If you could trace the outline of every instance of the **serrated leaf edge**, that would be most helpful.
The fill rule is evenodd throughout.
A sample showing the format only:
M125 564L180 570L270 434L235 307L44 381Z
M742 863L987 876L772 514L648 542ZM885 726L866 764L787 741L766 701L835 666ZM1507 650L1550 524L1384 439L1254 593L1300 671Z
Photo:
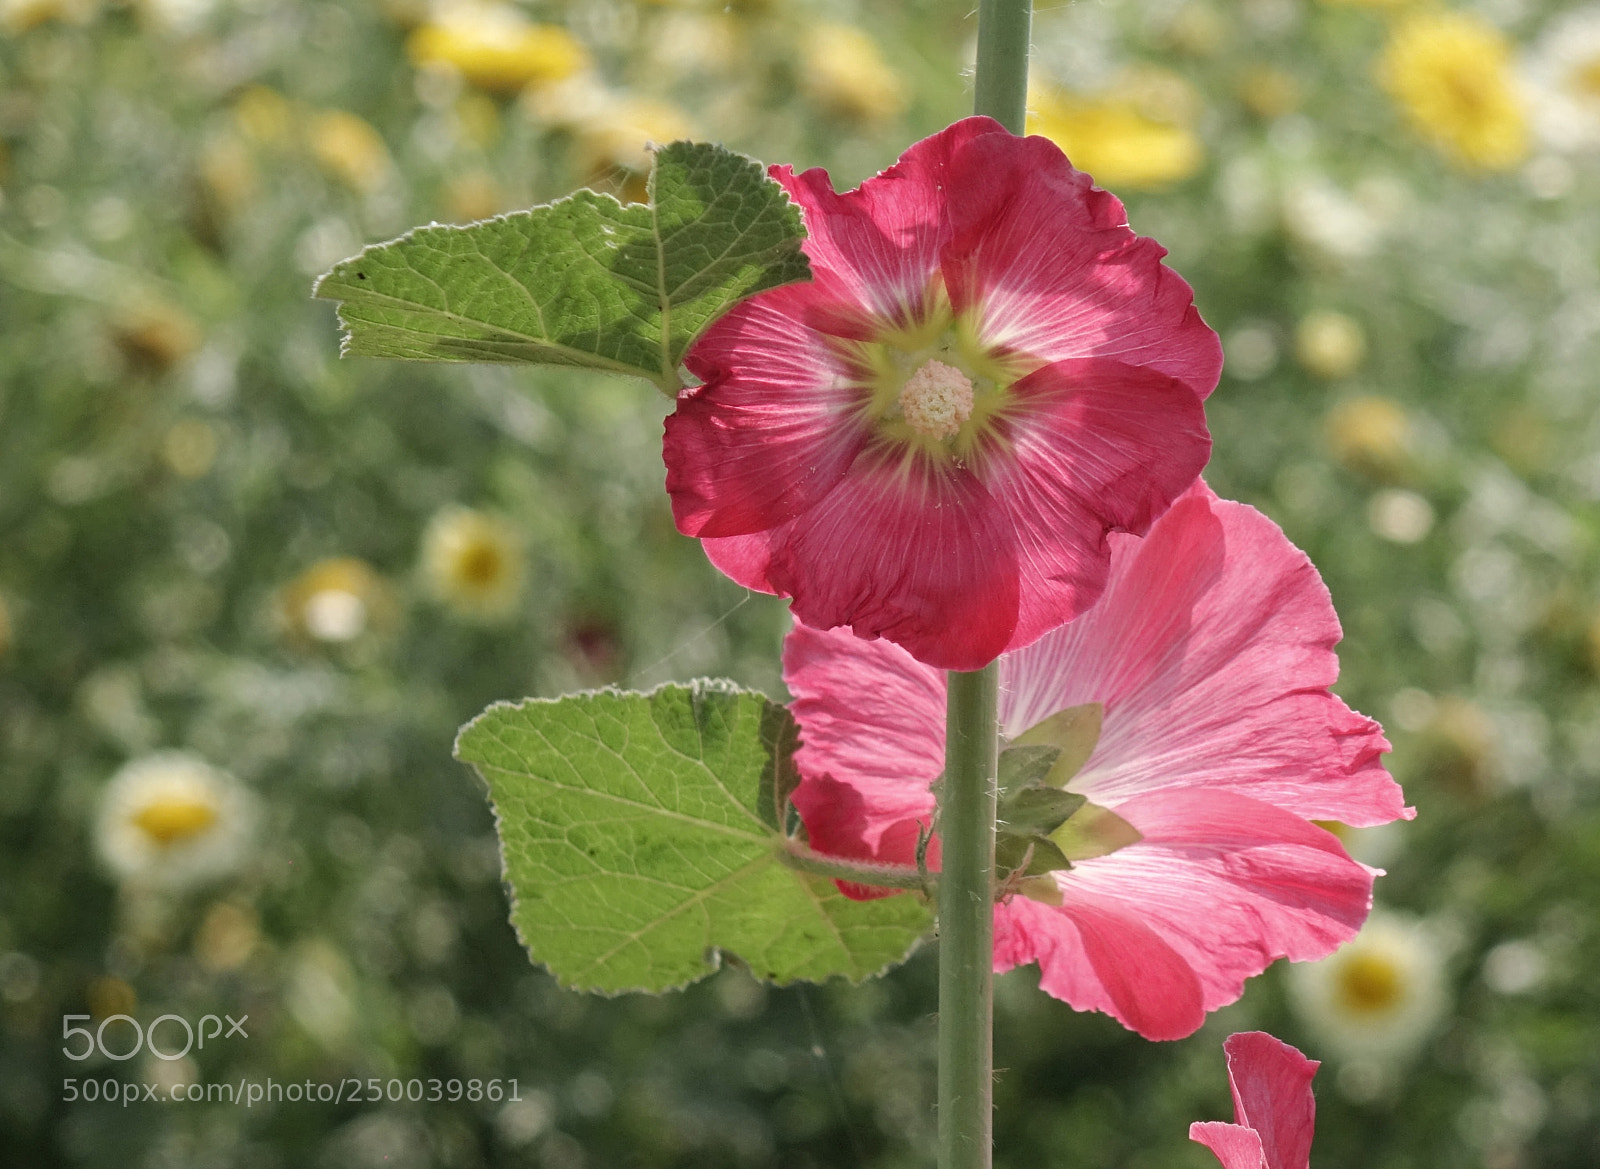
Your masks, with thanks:
M656 170L653 164L648 181L651 230L657 244L657 295L661 316L661 371L655 372L511 329L493 328L529 344L572 357L574 366L600 369L650 380L671 398L685 387L671 357L670 330L672 307L667 293L657 204L654 197ZM589 197L612 204L618 212L630 207L611 193L582 188L557 199L463 224L444 224L435 220L410 229L393 238L364 246L359 252L334 264L313 281L311 298L332 300L342 333L339 352L342 358L350 355L355 330L343 312L347 298L324 293L324 285L337 273L374 252L408 242L424 231L464 231L483 224L526 217ZM771 181L762 162L718 143L701 143L688 139L677 139L655 149L655 155L676 146L712 146L748 165L760 180ZM798 206L781 184L774 183L784 204L793 212L794 225L800 233L795 239L796 248L807 267L807 275L784 283L797 283L810 278L809 260L799 245L808 235ZM428 310L450 320L481 327L485 324L445 310ZM684 343L685 353L717 318L713 318ZM410 302L369 291L364 295L406 306Z

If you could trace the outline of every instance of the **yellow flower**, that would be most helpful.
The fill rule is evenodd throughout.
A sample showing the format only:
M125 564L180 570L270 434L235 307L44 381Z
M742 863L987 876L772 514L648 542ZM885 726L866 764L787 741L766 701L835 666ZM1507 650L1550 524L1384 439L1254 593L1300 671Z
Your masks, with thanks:
M328 110L317 114L310 124L310 143L313 155L326 172L357 192L370 192L384 183L391 172L390 154L381 136L367 121L352 113L341 110Z
M1521 162L1528 153L1528 124L1511 65L1509 43L1497 29L1476 17L1460 13L1426 12L1409 16L1396 25L1376 69L1381 84L1399 104L1414 129L1448 157L1468 170L1503 171Z
M847 120L874 122L889 119L903 111L905 104L904 84L883 55L875 41L860 29L843 24L821 24L810 29L803 37L800 50L801 89L824 111Z
M1360 367L1366 353L1366 338L1360 323L1345 314L1331 311L1317 311L1309 314L1300 321L1295 333L1295 356L1302 366L1319 378L1335 380L1347 377Z
M171 890L213 879L236 869L242 862L255 825L255 799L235 779L189 754L163 751L128 763L113 777L103 794L95 837L102 860L116 876L139 886Z
M1362 396L1340 403L1329 414L1325 422L1325 437L1334 458L1349 470L1383 481L1401 479L1412 461L1412 430L1410 420L1402 407L1390 399L1377 396Z
M288 100L275 90L263 85L252 85L243 91L235 102L232 111L234 120L242 134L258 143L281 143L287 140L292 128L292 109Z
M164 373L197 349L202 341L201 329L191 316L179 307L163 301L148 299L129 302L116 311L110 323L112 340L131 364L157 374Z
M1235 89L1241 101L1257 117L1270 120L1292 113L1299 108L1302 98L1301 84L1292 73L1274 66L1260 65L1246 70L1237 80Z
M1203 163L1203 147L1192 130L1195 102L1193 91L1179 76L1152 69L1128 73L1106 93L1090 98L1039 85L1030 90L1027 130L1055 141L1078 169L1083 170L1102 186L1140 189L1164 186L1193 175Z
M368 564L356 558L334 558L318 562L285 587L279 598L279 612L290 633L297 638L330 643L343 643L353 641L372 628L386 623L391 614L391 603L384 582Z
M1393 1062L1409 1057L1436 1028L1450 1005L1444 978L1444 949L1424 922L1376 910L1358 935L1329 957L1318 962L1292 965L1289 969L1291 1002L1331 1053L1342 1058Z
M445 66L457 70L470 84L494 93L511 94L529 85L563 80L588 66L588 55L583 46L562 27L530 23L516 10L505 4L458 3L447 6L435 20L416 29L407 40L407 53L418 67Z
M431 595L465 616L488 620L506 617L515 611L523 586L525 574L523 541L519 532L503 519L461 507L452 507L435 514L424 532L421 557L421 575Z

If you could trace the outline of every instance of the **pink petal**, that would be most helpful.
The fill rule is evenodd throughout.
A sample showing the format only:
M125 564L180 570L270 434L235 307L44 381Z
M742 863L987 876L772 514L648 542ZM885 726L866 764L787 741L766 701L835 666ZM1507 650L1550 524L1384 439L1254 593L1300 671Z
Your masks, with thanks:
M1238 791L1309 818L1335 819L1355 825L1382 823L1412 814L1379 759L1389 746L1377 724L1352 712L1327 690L1339 671L1333 648L1341 633L1329 596L1315 569L1270 520L1245 505L1219 500L1200 482L1152 526L1146 539L1112 533L1112 569L1101 601L1082 618L1002 660L1003 730L1013 736L1056 710L1094 700L1106 706L1101 744L1071 786L1096 801L1114 807L1123 799L1169 787L1204 786Z
M1190 1125L1190 1139L1207 1147L1216 1155L1224 1169L1269 1169L1263 1150L1260 1136L1251 1129L1223 1122L1197 1122Z
M1105 857L1077 862L1071 871L1054 875L1064 903L1055 910L1018 897L996 909L997 965L1001 962L1000 934L1006 932L1006 966L1038 958L1043 988L1078 1007L1105 1010L1149 1038L1176 1038L1197 1028L1203 1016L1199 1009L1185 1016L1187 1031L1149 1030L1140 1021L1158 1015L1173 975L1165 968L1158 977L1147 972L1150 958L1119 972L1095 967L1103 988L1095 993L1060 942L1080 933L1085 913L1156 935L1190 973L1199 989L1198 1007L1208 1012L1239 998L1245 981L1282 956L1301 961L1323 957L1356 933L1370 908L1372 872L1348 858L1336 838L1298 816L1231 792L1202 789L1170 789L1115 806L1115 811L1141 831L1145 839ZM1027 937L1011 938L1010 917L1021 912Z
M1010 642L1016 625L1019 587L1015 542L1009 519L971 472L955 465L918 462L906 467L868 451L858 458L849 475L819 503L793 521L770 530L727 550L741 583L764 582L775 592L794 598L793 611L803 623L824 629L849 624L860 637L892 639L922 661L944 669L976 669L994 659ZM714 559L723 551L707 548Z
M784 680L794 698L790 708L802 727L801 745L794 758L803 778L793 797L815 848L844 855L902 860L879 852L883 832L896 822L930 818L935 802L929 786L943 768L945 681L942 672L917 662L892 642L863 640L842 629L825 631L797 624L783 644ZM856 799L854 816L841 820L832 806L841 800L844 784L828 776L846 780Z
M1237 1124L1259 1133L1266 1169L1308 1169L1315 1122L1315 1102L1310 1083L1321 1063L1306 1058L1300 1051L1263 1032L1249 1032L1232 1034L1224 1043Z
M680 396L675 412L666 419L663 452L675 521L684 534L706 537L734 536L773 528L810 508L843 478L869 438L853 408L861 392L850 385L846 368L821 335L800 323L807 308L819 298L814 285L797 285L746 302L720 320L694 350L694 369L707 383ZM762 362L740 362L740 353L754 347L763 352Z
M1040 988L1078 1009L1103 1011L1146 1038L1156 1040L1178 1039L1193 1033L1204 1022L1202 990L1190 965L1161 934L1144 923L1136 907L1095 903L1092 899L1074 898L1071 904L1056 909L1019 897L995 907L995 968L998 973L1035 960L1041 969Z
M1373 872L1349 859L1334 837L1308 822L1311 815L1358 823L1382 822L1406 812L1378 757L1387 747L1376 725L1348 711L1325 689L1336 672L1337 621L1315 571L1270 522L1251 509L1222 502L1197 483L1142 538L1113 532L1111 575L1100 603L1076 622L1001 660L1001 725L1011 737L1059 709L1090 701L1105 704L1105 728L1100 745L1072 786L1119 813L1143 834L1140 842L1054 875L1062 903L1054 908L1017 895L996 908L996 967L1039 961L1042 987L1080 1009L1102 1010L1151 1038L1177 1038L1198 1028L1205 1012L1238 999L1245 981L1279 958L1318 959L1355 934L1369 909ZM789 663L805 749L805 818L832 850L907 863L932 804L926 792L942 754L942 680L895 645L853 643L844 633L801 630ZM751 566L760 558L732 540L718 543Z
M1214 385L1216 339L1193 312L1190 289L1160 265L1161 249L1129 233L1116 200L1094 189L1044 139L1017 139L988 118L969 118L910 147L900 161L853 192L835 193L825 172L772 168L805 217L814 281L769 291L736 307L713 325L686 358L704 384L684 394L666 429L667 484L680 531L705 539L711 560L748 587L791 596L800 619L817 626L849 625L863 637L887 637L936 667L972 669L1039 636L1092 606L1108 571L1107 530L1143 531L1203 465L1209 445L1198 400ZM1001 330L1009 311L1039 309L1045 333L999 422L1001 440L971 456L971 466L929 466L920 455L878 448L863 413L866 391L841 338L868 340L895 326L926 323L947 311L941 288L951 280L949 294L955 307L980 309L984 329ZM1056 312L1064 296L1080 306L1068 320ZM1017 349L1016 337L990 339L1003 351ZM995 306L977 306L971 299L993 294Z
M803 247L818 283L826 287L831 296L881 319L905 325L924 313L926 297L939 266L939 254L950 233L946 204L951 159L973 140L1012 137L993 120L975 117L962 120L910 147L894 165L853 191L836 194L825 170L813 169L796 176L788 166L774 166L768 170L800 207L808 237Z
M702 548L713 565L738 584L750 589L775 595L780 591L767 579L766 572L771 560L771 549L774 533L787 535L787 527L765 532L759 532L748 535L722 538L702 538Z
M1210 441L1200 400L1181 383L1162 374L1101 359L1062 361L1038 370L1013 386L1019 405L1005 436L1005 456L987 460L979 473L992 494L1009 513L1018 536L1021 583L1020 613L1008 649L1025 645L1088 609L1099 596L1112 561L1107 531L1120 529L1142 534L1196 478L1209 455Z
M1099 356L1157 370L1183 382L1202 399L1215 387L1222 366L1221 344L1196 311L1190 286L1160 262L1166 250L1129 230L1122 204L1073 168L1056 145L1041 137L1016 138L981 134L964 143L949 164L951 239L943 254L943 271L953 307L978 312L983 341L1047 361Z

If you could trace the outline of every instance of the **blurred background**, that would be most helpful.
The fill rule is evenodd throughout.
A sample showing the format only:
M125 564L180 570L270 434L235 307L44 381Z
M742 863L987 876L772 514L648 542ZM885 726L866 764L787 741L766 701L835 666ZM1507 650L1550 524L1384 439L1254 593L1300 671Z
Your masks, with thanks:
M422 221L466 222L592 185L637 198L651 142L693 135L858 182L969 107L974 15L954 0L596 0L430 5L420 0L0 0L0 1161L21 1167L907 1167L931 1164L934 972L929 951L878 983L770 990L731 967L680 995L600 1000L562 992L517 948L481 784L449 755L454 728L494 699L714 674L779 694L784 605L726 582L672 526L658 451L665 403L645 387L585 375L339 360L332 305L309 300L310 280L335 260ZM1225 343L1228 365L1211 405L1214 487L1271 514L1322 568L1345 624L1341 693L1388 726L1416 822L1345 836L1356 857L1387 868L1370 927L1327 963L1270 970L1190 1041L1156 1046L1039 994L1026 970L999 981L997 1167L1203 1167L1211 1157L1184 1139L1189 1121L1230 1116L1220 1039L1233 1030L1265 1027L1323 1061L1314 1165L1560 1169L1600 1164L1600 394L1600 8L1498 0L1453 8L1395 0L1081 0L1037 13L1032 124L1126 202L1134 229L1163 241ZM170 1086L284 1082L502 1080L507 1096L360 1104L84 1101L85 1081ZM132 1027L246 1014L246 1031L167 1061L135 1047ZM103 1041L85 1061L64 1015Z

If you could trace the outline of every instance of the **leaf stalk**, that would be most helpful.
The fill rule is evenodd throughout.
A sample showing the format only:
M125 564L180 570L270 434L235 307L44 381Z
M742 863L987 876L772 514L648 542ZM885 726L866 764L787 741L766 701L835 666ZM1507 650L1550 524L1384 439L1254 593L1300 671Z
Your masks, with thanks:
M836 880L843 880L870 887L922 890L931 893L937 882L936 876L925 872L915 866L862 860L851 860L818 853L798 841L787 840L779 853L780 860L791 868Z

